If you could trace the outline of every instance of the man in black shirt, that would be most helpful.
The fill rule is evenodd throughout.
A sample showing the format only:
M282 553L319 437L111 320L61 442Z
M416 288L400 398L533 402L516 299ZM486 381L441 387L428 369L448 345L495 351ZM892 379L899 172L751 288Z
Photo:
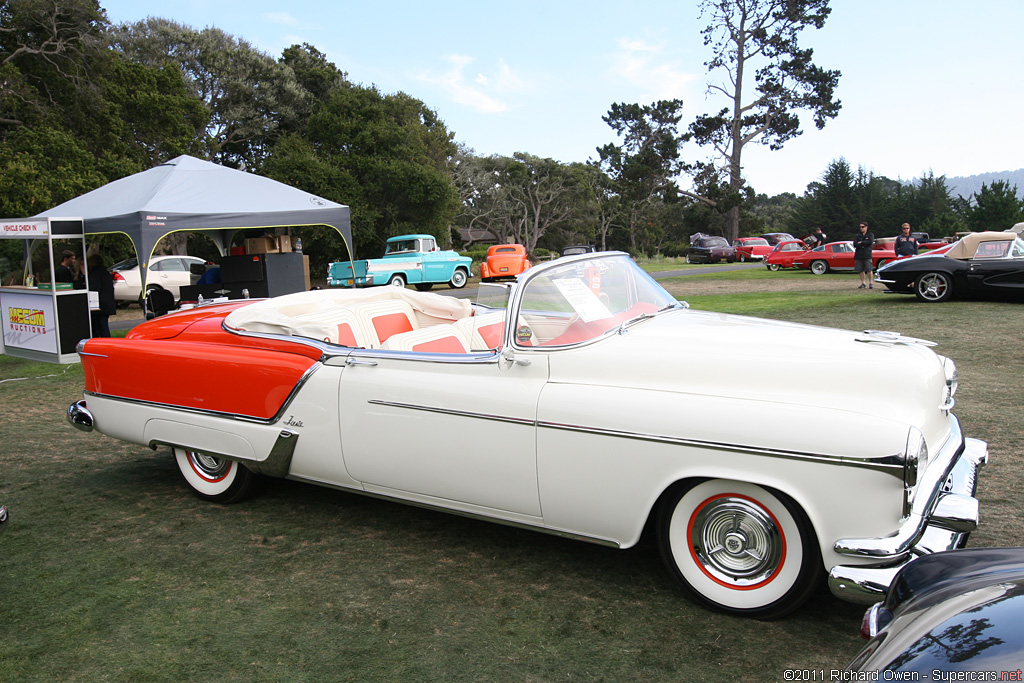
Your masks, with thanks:
M61 262L54 268L54 281L58 283L73 283L75 279L74 271L75 265L75 260L73 252L65 250L61 255Z
M872 251L875 240L873 233L869 232L867 222L862 222L859 227L859 234L855 235L853 239L854 251L854 270L859 273L861 282L859 289L867 288L873 288L873 274ZM867 278L867 285L864 284Z
M920 247L918 240L911 235L911 227L909 223L904 223L902 226L901 235L896 237L894 246L895 252L897 258L916 255Z

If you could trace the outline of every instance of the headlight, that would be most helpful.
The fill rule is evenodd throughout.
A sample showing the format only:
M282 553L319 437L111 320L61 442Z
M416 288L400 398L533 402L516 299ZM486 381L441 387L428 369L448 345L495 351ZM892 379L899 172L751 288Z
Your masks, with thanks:
M922 433L918 428L911 426L908 435L906 448L904 454L904 483L907 488L911 488L917 484L919 467L921 463L927 463L928 457L928 451L926 443Z
M939 409L947 411L952 409L954 405L954 396L957 390L959 381L957 369L954 362L949 357L940 356L941 361L945 377L945 387L943 399Z
M958 386L959 378L956 366L952 359L942 356L942 361L948 393L951 398L956 393Z

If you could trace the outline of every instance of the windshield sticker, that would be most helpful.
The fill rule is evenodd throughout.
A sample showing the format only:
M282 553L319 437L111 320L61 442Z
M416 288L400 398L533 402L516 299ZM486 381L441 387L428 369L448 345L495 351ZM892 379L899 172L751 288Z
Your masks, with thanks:
M601 319L612 317L612 313L587 284L582 279L567 278L554 280L554 283L560 292L584 322L590 322Z

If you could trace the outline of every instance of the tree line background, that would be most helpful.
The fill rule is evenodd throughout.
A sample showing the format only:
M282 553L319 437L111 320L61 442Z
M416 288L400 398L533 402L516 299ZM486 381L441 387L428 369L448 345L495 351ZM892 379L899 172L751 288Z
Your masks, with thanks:
M721 96L727 106L682 128L683 102L611 103L605 116L610 142L596 141L596 157L582 163L564 163L523 153L483 156L459 141L429 105L404 93L382 93L374 86L357 84L311 44L293 45L275 58L216 28L198 30L163 18L113 26L96 0L0 0L0 217L29 217L105 184L185 154L263 175L351 207L356 258L379 256L387 237L410 232L433 233L444 246L465 249L481 243L518 241L532 253L579 242L651 256L680 254L695 231L734 237L782 231L801 236L820 226L832 239L848 238L860 221L869 221L877 235L895 234L904 221L937 237L965 230L1004 229L1024 219L1024 205L1008 182L996 181L967 197L952 196L944 177L929 175L914 184L900 183L835 159L802 194L760 195L741 178L742 146L755 142L777 149L801 132L799 113L808 114L819 129L842 109L835 95L840 73L819 68L796 40L801 30L821 27L829 13L828 0L702 0L710 93ZM322 276L328 262L348 257L334 230L298 228L316 276ZM180 237L161 245L176 253L216 254L205 239ZM97 240L110 260L132 256L129 240L100 236ZM708 160L683 160L680 148L689 140L707 150ZM0 259L17 260L10 242L0 245ZM756 74L745 92L742 73Z

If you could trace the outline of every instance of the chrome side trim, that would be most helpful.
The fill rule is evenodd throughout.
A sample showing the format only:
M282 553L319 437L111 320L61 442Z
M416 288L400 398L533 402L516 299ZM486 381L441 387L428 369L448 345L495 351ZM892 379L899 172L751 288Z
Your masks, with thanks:
M536 420L523 418L517 418L505 416L449 409L397 402L378 400L368 400L369 404L407 409L426 412L493 421L520 424L530 426L537 426Z
M288 473L298 438L298 433L290 430L282 430L279 434L274 445L265 459L259 460L238 457L195 448L183 443L173 443L165 441L153 441L149 443L149 447L154 450L159 446L165 446L187 450L200 450L208 455L224 459L237 461L242 463L253 472L276 478L284 478Z
M621 548L618 542L603 538L590 536L543 526L539 524L533 524L451 508L374 492L312 478L308 478L300 476L288 476L292 480L316 484L316 485L387 501L430 510L441 511L445 513L476 520L480 520L526 530L535 531L563 538L590 543L612 548Z
M714 442L663 435L647 434L587 426L534 420L415 404L380 400L369 400L370 404L484 420L515 423L543 428L602 435L611 437L697 447L701 448L766 456L783 459L817 462L825 464L848 466L874 470L886 473L903 480L904 474L904 465L901 454L869 459L852 458L847 456L795 452L736 444Z
M881 471L903 480L904 465L901 454L868 459L854 458L847 456L789 451L737 444L699 440L680 437L632 432L593 427L541 421L537 426L554 429L590 433L622 438L690 446L715 450L752 454L784 459L817 462L825 464L842 465Z
M86 391L85 395L138 405L150 406L221 418L264 424L273 424L279 421L288 410L300 390L316 370L324 364L320 362L316 362L306 371L293 388L277 413L269 418L264 418L220 411L178 405L117 396Z
M372 359L384 359L449 364L496 364L500 358L498 352L493 350L474 352L468 354L452 353L435 353L381 349L368 349L358 348L345 351L342 355L346 358L349 365L364 365L375 364ZM337 363L327 363L328 360L332 360L335 354L328 354L324 363L332 365Z
M76 428L87 433L93 431L94 425L94 417L86 406L86 400L78 400L70 405L67 411L66 417L69 423Z
M80 340L76 345L76 351L79 355L104 358L107 357L105 354L89 353L83 351L84 346L86 342L90 341L90 338L86 338Z

